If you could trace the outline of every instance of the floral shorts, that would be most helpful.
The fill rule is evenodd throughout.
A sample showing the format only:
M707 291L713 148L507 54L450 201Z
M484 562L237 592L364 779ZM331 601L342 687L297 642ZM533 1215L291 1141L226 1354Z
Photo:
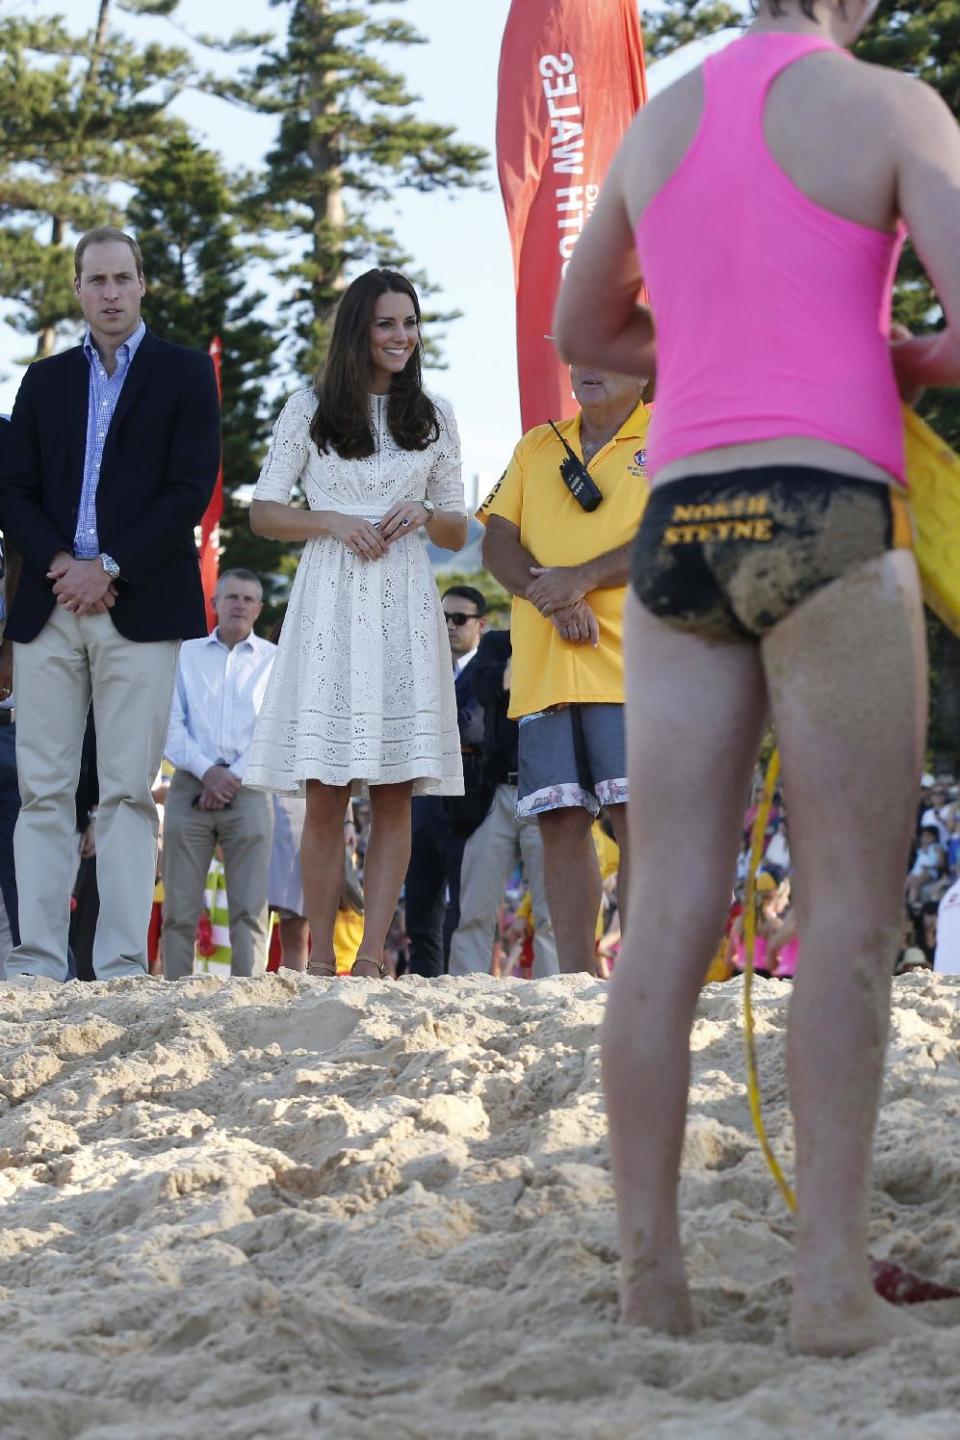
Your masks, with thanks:
M624 709L623 704L590 703L562 705L520 718L519 724L519 761L517 818L535 817L549 810L580 806L596 817L600 809L627 803Z

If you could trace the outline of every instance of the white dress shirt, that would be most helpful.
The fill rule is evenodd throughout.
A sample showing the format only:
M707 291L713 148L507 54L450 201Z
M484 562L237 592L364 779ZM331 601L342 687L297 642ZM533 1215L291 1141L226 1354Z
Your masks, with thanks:
M960 881L956 881L943 896L939 903L934 971L944 974L960 974Z
M224 762L242 782L257 716L276 654L276 646L253 634L230 649L220 640L217 628L205 638L187 640L181 647L165 752L169 762L201 779L210 767Z

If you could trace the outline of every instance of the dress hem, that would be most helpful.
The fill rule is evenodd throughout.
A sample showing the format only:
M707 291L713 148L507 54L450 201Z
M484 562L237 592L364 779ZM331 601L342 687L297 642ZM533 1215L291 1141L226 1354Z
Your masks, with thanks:
M351 798L367 797L371 788L388 785L413 783L412 795L461 796L465 793L462 776L449 775L440 777L420 774L396 776L390 779L370 778L363 776L354 776L331 778L329 774L307 773L292 779L288 776L278 777L263 776L257 780L245 775L243 782L245 788L273 794L303 798L306 793L307 780L316 780L333 787L350 787Z

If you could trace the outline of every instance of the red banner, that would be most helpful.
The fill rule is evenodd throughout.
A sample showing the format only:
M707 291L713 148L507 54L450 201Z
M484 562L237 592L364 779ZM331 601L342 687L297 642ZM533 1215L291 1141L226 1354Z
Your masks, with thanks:
M497 131L498 172L512 241L517 299L518 363L523 430L576 413L567 368L560 362L549 338L555 301L566 265L594 205L607 169L635 113L647 99L643 47L636 0L513 0L501 50Z
M201 523L200 560L201 575L205 599L208 629L212 630L215 623L212 601L219 574L219 528L223 512L223 467L222 457L213 494ZM222 345L220 337L216 336L211 340L208 351L214 364L218 393L222 404L222 377L221 373Z

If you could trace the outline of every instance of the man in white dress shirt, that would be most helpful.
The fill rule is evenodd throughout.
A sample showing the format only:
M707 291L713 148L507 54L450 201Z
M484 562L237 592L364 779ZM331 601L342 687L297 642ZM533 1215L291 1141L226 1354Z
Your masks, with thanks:
M943 974L960 974L960 880L956 880L943 896L939 903L937 923L937 938L934 965L934 971Z
M165 807L163 859L164 899L163 948L164 974L171 981L193 972L195 933L211 858L218 842L222 846L230 924L232 974L246 977L265 971L268 928L267 883L272 837L272 805L268 794L243 787L246 759L277 647L252 633L263 605L261 581L252 572L236 568L221 575L213 602L218 624L207 638L188 641L181 648L165 755L176 768Z

